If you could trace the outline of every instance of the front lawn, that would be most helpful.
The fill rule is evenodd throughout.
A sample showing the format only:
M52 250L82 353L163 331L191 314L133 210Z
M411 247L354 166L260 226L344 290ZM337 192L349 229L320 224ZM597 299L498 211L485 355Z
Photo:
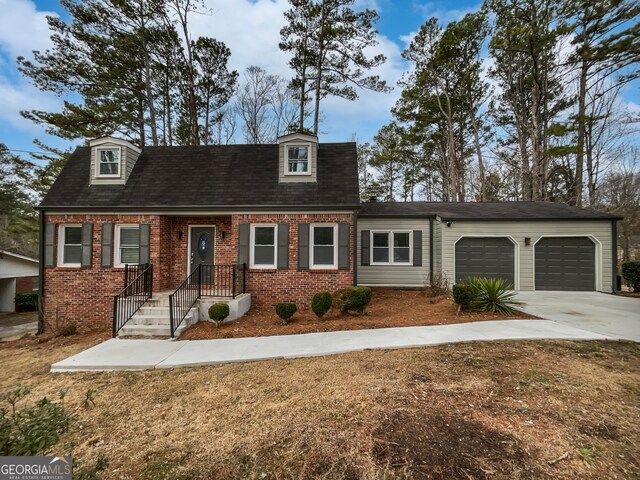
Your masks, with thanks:
M471 312L463 311L458 314L458 308L451 300L444 298L434 303L430 302L431 298L425 290L403 290L387 288L374 288L371 302L367 308L365 315L342 314L335 308L319 320L311 310L299 310L287 324L283 325L273 308L253 308L244 316L236 321L223 323L219 328L211 322L203 321L197 323L181 334L180 339L205 339L300 334L305 333L363 329L450 324L485 320L524 319L536 318L522 312L509 316L480 312Z
M327 357L269 361L164 371L58 374L47 373L47 365L89 345L95 338L76 344L63 343L41 344L18 342L0 344L0 361L3 366L0 389L5 394L18 382L32 387L33 391L23 402L33 402L45 396L56 399L59 390L66 390L65 405L78 419L48 454L71 453L87 467L102 455L110 465L101 475L103 479L361 479L433 478L438 479L498 479L537 478L636 479L640 474L640 345L622 342L495 342L449 345L419 349L357 352ZM91 388L96 406L82 403Z

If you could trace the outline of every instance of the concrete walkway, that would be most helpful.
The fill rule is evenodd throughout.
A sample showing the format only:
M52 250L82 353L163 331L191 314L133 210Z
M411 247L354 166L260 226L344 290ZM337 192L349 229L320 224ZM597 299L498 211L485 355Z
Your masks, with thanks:
M506 320L502 321L487 321L449 325L359 330L248 338L185 341L155 340L131 340L113 339L52 365L51 372L127 370L186 367L224 363L325 355L370 349L389 349L414 347L480 340L562 339L575 340L617 340L625 337L592 332L554 321L542 320Z

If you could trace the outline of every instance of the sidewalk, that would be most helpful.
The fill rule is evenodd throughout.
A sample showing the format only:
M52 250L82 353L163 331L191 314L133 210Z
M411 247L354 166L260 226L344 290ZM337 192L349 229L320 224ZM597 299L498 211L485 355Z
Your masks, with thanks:
M279 336L189 341L111 339L51 366L52 372L130 370L188 367L224 363L328 355L368 349L394 349L473 341L545 339L590 340L620 340L619 336L604 335L548 320L502 320L435 326L392 328L344 331Z

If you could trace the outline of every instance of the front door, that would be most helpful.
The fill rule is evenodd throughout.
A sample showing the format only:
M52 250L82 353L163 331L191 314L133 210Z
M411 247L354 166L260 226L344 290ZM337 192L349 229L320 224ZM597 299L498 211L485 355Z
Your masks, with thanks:
M201 264L206 266L202 268L202 282L208 284L213 283L213 272L215 240L215 227L193 226L190 229L190 272L192 272Z

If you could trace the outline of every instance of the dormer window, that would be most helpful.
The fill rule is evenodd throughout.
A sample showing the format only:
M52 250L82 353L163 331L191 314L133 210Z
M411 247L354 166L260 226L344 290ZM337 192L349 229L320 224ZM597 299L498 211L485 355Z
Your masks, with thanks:
M97 149L99 173L98 177L120 177L120 148L108 149Z
M304 146L297 145L293 146L287 146L287 175L307 175L310 173L309 164L309 146Z

